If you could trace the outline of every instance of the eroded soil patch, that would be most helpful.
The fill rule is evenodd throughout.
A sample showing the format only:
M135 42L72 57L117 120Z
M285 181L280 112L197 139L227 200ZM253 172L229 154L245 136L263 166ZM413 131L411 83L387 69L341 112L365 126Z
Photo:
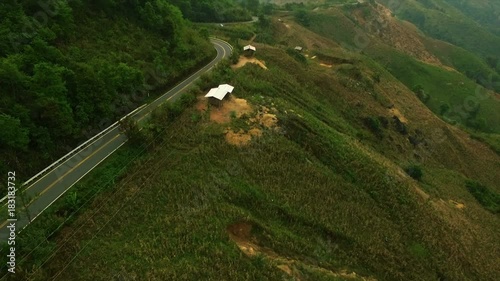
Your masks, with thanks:
M374 278L361 276L354 272L350 272L344 269L338 271L334 271L294 259L282 256L271 249L266 247L260 246L257 238L252 233L253 226L251 222L243 221L230 225L226 229L230 239L234 242L243 253L249 257L254 257L260 254L267 261L274 265L278 269L284 272L290 276L295 280L302 280L302 270L313 272L315 272L334 277L340 277L348 280L377 281Z
M266 70L267 70L267 68L264 62L259 60L258 59L254 57L250 57L240 56L239 60L237 64L230 66L233 68L231 69L236 69L240 68L244 66L248 63L251 63L256 64L262 68Z

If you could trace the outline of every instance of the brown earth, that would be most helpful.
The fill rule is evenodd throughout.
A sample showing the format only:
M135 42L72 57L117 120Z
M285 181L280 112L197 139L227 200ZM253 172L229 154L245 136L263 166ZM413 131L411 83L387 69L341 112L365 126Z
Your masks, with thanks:
M269 262L275 265L277 269L281 270L296 280L302 280L302 276L301 271L297 268L306 268L310 271L319 272L325 275L333 277L341 277L347 279L365 281L376 281L376 279L369 277L364 277L359 275L355 272L351 272L344 269L338 271L334 271L283 256L271 249L266 247L260 246L257 238L251 234L253 226L251 222L243 221L228 226L226 230L231 241L233 241L244 254L251 258L261 254L264 258Z
M227 123L231 122L231 115L233 112L236 116L238 118L245 114L251 113L253 109L250 104L246 101L247 100L236 98L234 96L229 99L224 101L223 102L221 107L217 107L213 106L210 110L210 120L220 124ZM201 102L206 104L207 103L206 99L202 99Z
M278 120L275 114L270 113L272 112L276 113L278 111L274 108L270 109L266 107L260 107L258 111L248 119L247 123L252 126L247 132L241 129L235 130L229 127L225 131L225 139L230 145L243 146L248 145L253 138L258 138L262 136L263 132L261 128L273 129L277 129ZM242 118L243 115L250 115L254 110L252 106L244 99L237 98L233 96L229 99L224 101L221 107L212 106L210 109L210 121L221 124L229 124L232 118ZM204 97L199 97L196 106L199 111L204 111L208 110L208 100Z
M239 60L237 64L231 66L232 70L240 68L244 66L248 63L251 63L259 65L262 68L266 70L267 70L267 68L264 62L259 60L258 59L254 57L250 57L240 56Z

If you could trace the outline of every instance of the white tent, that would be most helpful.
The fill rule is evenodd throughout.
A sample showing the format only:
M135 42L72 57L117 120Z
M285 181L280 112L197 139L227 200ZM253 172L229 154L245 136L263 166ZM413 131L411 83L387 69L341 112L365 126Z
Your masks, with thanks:
M204 96L208 98L210 97L215 98L222 101L227 94L232 92L234 88L233 86L226 84L222 84L217 88L213 88Z
M243 50L245 51L249 50L256 51L256 48L255 47L251 45L248 45L244 47Z

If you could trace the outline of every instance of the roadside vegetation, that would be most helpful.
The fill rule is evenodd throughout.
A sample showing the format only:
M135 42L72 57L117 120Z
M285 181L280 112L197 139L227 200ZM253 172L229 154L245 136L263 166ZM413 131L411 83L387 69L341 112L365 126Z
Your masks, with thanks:
M0 125L4 128L0 134L0 153L4 156L0 161L0 173L5 175L7 171L16 171L23 182L57 159L140 105L157 95L212 59L215 53L208 39L208 34L194 30L187 18L194 21L228 21L251 20L250 11L243 6L228 0L210 1L93 1L89 2L60 0L44 3L20 0L6 2L0 6L0 102ZM0 185L1 195L6 191L3 181ZM251 6L251 1L244 5Z

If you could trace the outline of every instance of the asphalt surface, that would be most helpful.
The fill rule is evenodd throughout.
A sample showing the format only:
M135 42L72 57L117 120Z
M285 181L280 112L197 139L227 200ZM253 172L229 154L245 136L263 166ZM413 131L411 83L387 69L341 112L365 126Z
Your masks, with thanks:
M3 220L0 226L0 241L7 241L11 231L6 227L15 221L16 234L18 233L37 217L82 178L100 163L125 143L127 140L126 136L122 134L117 125L108 132L59 165L22 191L24 200L27 204L26 210L21 210L23 205L21 196L19 190L16 195L16 199L17 221ZM185 80L157 99L144 107L131 116L139 121L148 116L150 112L161 104L170 100L174 100L199 78L203 74L211 70L217 63L231 55L232 48L228 43L218 39L211 39L212 43L217 51L217 55L215 59Z

